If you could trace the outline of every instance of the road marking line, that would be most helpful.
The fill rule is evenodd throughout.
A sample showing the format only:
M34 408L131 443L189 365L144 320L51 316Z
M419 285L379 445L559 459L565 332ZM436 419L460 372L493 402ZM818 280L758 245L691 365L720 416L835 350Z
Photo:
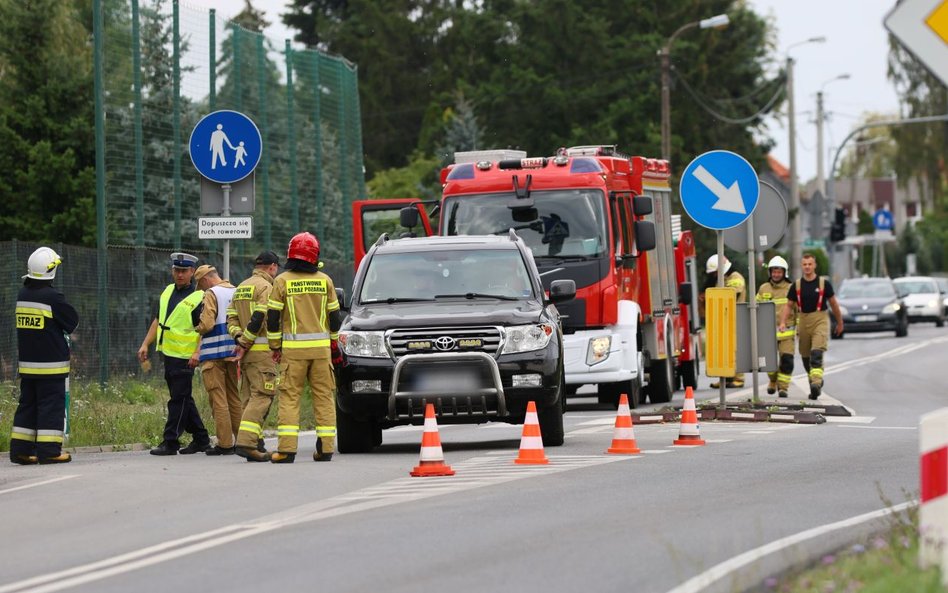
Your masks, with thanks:
M0 495L10 493L17 491L40 486L57 482L77 477L80 475L65 475L54 478L52 478L42 481L10 488L4 490L0 490Z
M524 478L556 473L622 461L631 458L583 455L549 456L550 464L528 468L514 465L511 459L497 458L466 460L454 465L455 471L467 473L468 469L481 470L486 466L493 466L492 472L482 479L464 482L447 478L426 478L424 483L408 477L286 510L250 522L235 524L193 535L167 541L102 560L0 586L0 593L50 593L101 580L164 562L293 525L434 497L449 493L499 484ZM415 484L419 486L417 492L404 489Z
M914 503L909 501L893 507L867 513L833 523L820 526L777 540L744 553L718 564L704 572L699 574L680 585L668 591L667 593L699 593L704 591L716 582L726 578L733 573L754 563L768 555L780 552L792 546L843 528L850 527L879 518L903 511Z
M855 425L851 425L841 424L839 428L847 428L870 429L875 430L879 429L886 430L902 430L917 431L919 427L909 427L887 426L873 426Z
M870 424L875 421L876 417L866 416L852 416L848 417L826 416L825 418L827 422L832 423L861 424Z
M612 425L615 420L615 416L610 417L606 417L598 418L581 422L576 425L580 426L603 425Z

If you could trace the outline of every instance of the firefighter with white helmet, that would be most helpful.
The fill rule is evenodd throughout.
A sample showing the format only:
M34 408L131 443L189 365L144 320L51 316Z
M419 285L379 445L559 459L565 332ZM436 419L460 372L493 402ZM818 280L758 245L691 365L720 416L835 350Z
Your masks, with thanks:
M50 247L40 247L31 254L28 261L28 273L22 277L24 281L17 298L15 313L18 347L18 371L21 381L19 402L14 415L10 446L11 461L20 465L65 463L71 461L71 455L62 452L64 432L66 382L70 371L70 350L65 335L73 332L78 324L78 313L51 284L62 261L60 256Z
M779 326L782 311L784 306L789 304L792 308L789 325L785 326L782 330L778 328L776 334L779 357L778 371L774 373L768 373L769 381L767 389L768 394L778 393L781 398L787 397L794 364L796 304L788 301L787 295L791 286L788 276L788 262L780 255L772 257L768 263L769 279L758 288L757 300L763 302L769 301L775 304L776 322Z
M315 235L302 231L289 241L285 271L275 278L267 306L267 337L274 361L282 364L278 418L278 449L270 457L271 463L293 463L298 445L300 402L307 380L311 388L316 426L316 447L313 457L315 461L331 461L336 433L333 364L341 362L337 343L338 331L343 321L332 278L319 270L319 243Z
M717 276L719 272L724 274L724 286L736 290L736 302L741 303L746 302L746 283L744 278L740 273L733 269L731 263L726 257L722 257L723 265L719 265L719 257L715 254L708 258L706 265L706 279L705 288L717 286ZM744 384L744 373L738 373L733 377L727 379L725 385L729 388L742 388ZM718 388L720 384L716 381L710 384L712 388Z

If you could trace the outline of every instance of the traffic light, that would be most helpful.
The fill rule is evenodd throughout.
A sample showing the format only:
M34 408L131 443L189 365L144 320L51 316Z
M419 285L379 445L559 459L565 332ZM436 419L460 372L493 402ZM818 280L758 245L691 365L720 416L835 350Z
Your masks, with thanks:
M846 237L845 233L846 225L846 211L842 208L835 208L834 219L831 225L830 232L830 241L835 243L843 241Z

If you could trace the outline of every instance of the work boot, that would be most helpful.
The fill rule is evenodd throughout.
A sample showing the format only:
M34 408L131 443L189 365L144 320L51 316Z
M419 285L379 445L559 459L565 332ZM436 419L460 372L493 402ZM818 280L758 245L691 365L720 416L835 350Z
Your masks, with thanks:
M770 384L769 382L767 389L767 393L771 395L777 392L777 386L775 382L771 382Z
M270 462L275 464L292 463L295 461L295 452L288 453L278 452L280 451L270 454Z
M821 394L821 385L814 383L810 385L810 391L809 400L816 400Z
M256 446L256 451L260 452L261 453L266 453L266 449L265 442L263 438L258 438Z
M714 389L718 389L720 385L720 383L719 381L715 381L710 384L710 388Z
M178 447L176 443L163 442L155 448L150 449L150 454L158 456L165 456L176 455L178 452Z
M332 452L323 452L322 447L321 439L317 438L316 444L316 448L313 454L313 460L317 462L327 462L331 461L333 454Z
M193 440L189 445L179 450L179 453L183 455L195 454L196 453L205 452L211 448L209 443L199 443Z
M744 388L744 380L737 380L728 380L726 383L726 388Z
M786 390L780 390L778 393L778 397L783 398L787 398L788 396L788 394Z
M11 454L10 457L11 462L22 465L33 465L38 463L38 458L34 455Z
M210 448L205 451L205 454L209 456L214 456L231 455L235 454L235 447L226 448L218 446L213 446L215 447Z
M62 453L58 456L54 457L42 458L37 459L39 464L59 464L71 462L72 458L69 453Z
M271 461L271 455L265 452L261 452L251 447L237 447L235 452L239 456L244 458L249 462L264 462Z

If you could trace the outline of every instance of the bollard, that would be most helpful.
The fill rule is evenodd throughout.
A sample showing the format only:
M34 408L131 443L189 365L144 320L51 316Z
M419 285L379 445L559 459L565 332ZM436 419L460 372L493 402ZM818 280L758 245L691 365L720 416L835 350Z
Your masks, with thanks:
M919 564L922 569L935 565L940 566L943 584L948 583L948 546L944 545L948 534L948 407L921 416L919 433L920 445L920 482L919 537L920 543Z

